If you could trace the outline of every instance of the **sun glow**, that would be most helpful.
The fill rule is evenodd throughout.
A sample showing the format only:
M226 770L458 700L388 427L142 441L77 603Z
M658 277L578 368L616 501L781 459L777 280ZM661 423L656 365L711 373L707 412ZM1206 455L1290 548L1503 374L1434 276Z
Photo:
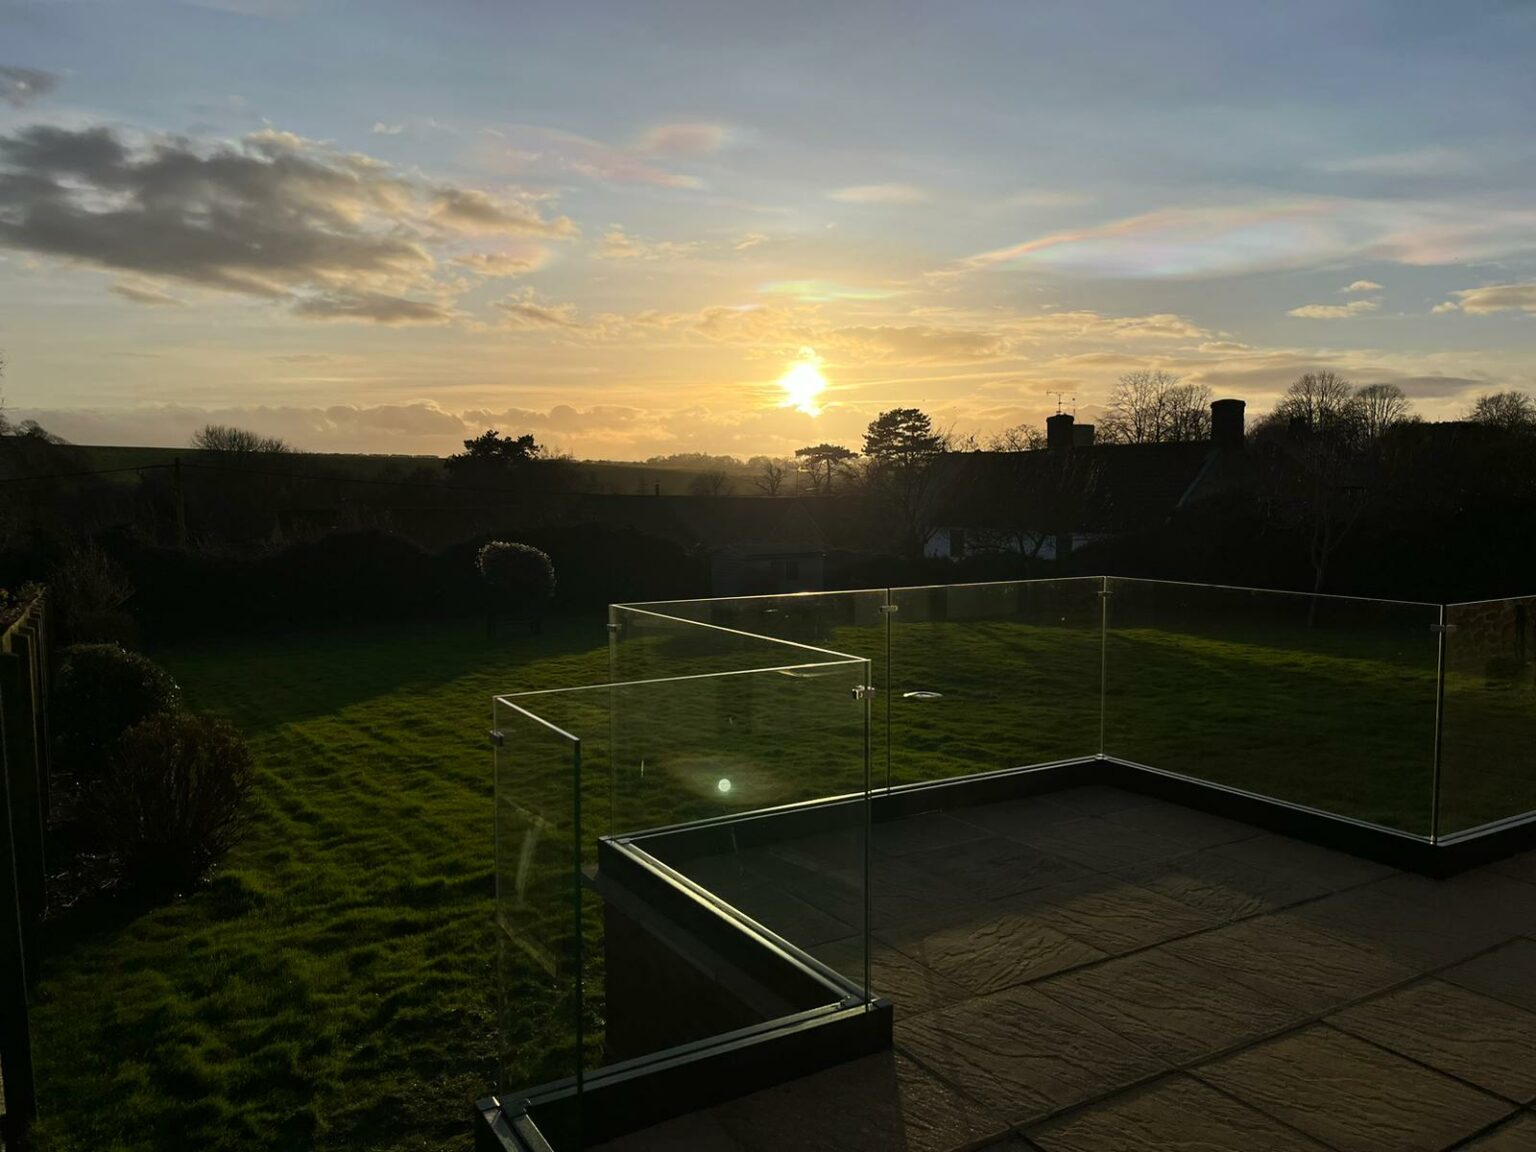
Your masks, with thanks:
M782 406L790 407L812 416L818 416L823 409L816 401L827 390L827 383L820 370L819 358L808 349L802 351L801 358L789 367L778 382L784 393Z

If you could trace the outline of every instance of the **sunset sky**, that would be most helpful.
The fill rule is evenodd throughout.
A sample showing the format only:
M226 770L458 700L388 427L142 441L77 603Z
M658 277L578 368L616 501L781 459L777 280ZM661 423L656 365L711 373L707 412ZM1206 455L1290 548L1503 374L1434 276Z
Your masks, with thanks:
M1397 381L1426 417L1455 417L1479 392L1536 384L1536 3L1035 3L1031 2L567 3L0 0L0 335L7 409L79 442L180 444L205 421L235 422L317 451L447 452L487 426L526 432L580 457L629 459L674 452L782 453L823 439L853 444L879 409L917 404L963 433L1044 419L1060 389L1088 420L1125 370L1161 366L1263 410L1300 371L1329 367L1360 383Z

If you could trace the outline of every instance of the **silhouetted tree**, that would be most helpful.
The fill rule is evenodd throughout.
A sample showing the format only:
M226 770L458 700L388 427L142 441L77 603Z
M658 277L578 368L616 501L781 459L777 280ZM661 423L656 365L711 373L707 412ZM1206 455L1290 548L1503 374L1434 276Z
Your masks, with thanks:
M465 451L448 456L446 464L450 471L461 469L465 466L486 463L504 466L512 466L539 460L544 454L544 448L537 443L532 434L525 434L515 438L505 437L496 429L490 429L481 435L463 442Z
M276 453L287 453L293 449L280 438L264 436L238 427L216 424L207 424L192 435L190 447L205 450L233 454Z
M769 458L763 460L758 474L754 479L754 485L767 496L774 497L780 494L788 472L783 462Z
M1355 416L1359 423L1361 433L1368 444L1378 443L1384 435L1394 427L1411 419L1411 405L1406 395L1399 386L1388 383L1377 383L1361 387L1354 395Z
M934 528L928 519L932 510L937 459L948 449L948 437L934 430L930 416L916 408L898 408L881 413L865 430L866 486L894 530L901 553L919 558Z
M1359 409L1351 383L1330 370L1304 374L1292 383L1269 417L1276 424L1287 427L1295 425L1314 433L1326 431L1333 435L1346 425L1352 429L1359 419Z
M1137 444L1203 440L1209 436L1210 388L1193 384L1184 384L1180 376L1161 370L1138 370L1122 376L1113 390L1106 414L1099 423L1100 437L1110 443Z
M819 495L831 495L833 488L833 477L836 472L846 468L849 462L856 458L858 454L845 447L828 443L797 449L794 454L797 459L802 460L812 480L813 492Z
M720 470L711 470L696 475L689 483L688 490L691 495L700 496L717 496L730 494L734 486L728 474Z
M555 590L556 578L554 568L547 554L531 545L493 540L482 547L477 556L477 567L488 589L488 633L494 637L499 610L506 608L514 618L528 621L534 634L541 633L543 615Z
M1465 418L1470 421L1514 432L1528 432L1536 430L1536 401L1528 394L1517 391L1507 391L1499 393L1486 394L1479 397Z
M1012 452L1037 450L1045 448L1047 443L1046 433L1037 425L1031 424L1020 424L1002 430L989 437L986 442L987 450L997 452Z

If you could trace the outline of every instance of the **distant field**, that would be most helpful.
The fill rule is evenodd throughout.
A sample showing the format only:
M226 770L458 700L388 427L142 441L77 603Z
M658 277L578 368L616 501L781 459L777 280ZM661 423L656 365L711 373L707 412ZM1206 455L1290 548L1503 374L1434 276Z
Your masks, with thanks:
M496 1053L489 713L492 692L600 683L608 677L607 632L595 622L553 624L544 637L488 642L475 624L417 625L179 648L159 653L197 705L229 716L252 737L261 769L255 829L207 890L135 918L120 909L56 923L36 1013L46 1148L462 1149L467 1103L492 1085ZM1140 627L1117 630L1102 650L1107 662L1107 752L1421 832L1427 824L1434 712L1434 665L1373 633L1305 635L1253 629L1234 637ZM766 674L557 697L530 706L583 736L584 842L609 831L847 791L861 782L862 725L849 693L856 668ZM1091 754L1099 749L1100 636L1093 627L973 620L903 623L892 635L890 689L875 707L873 780L885 780L884 705L891 702L891 777L898 783ZM1453 682L1447 706L1480 744L1448 748L1448 805L1465 824L1536 806L1536 783L1524 768L1534 724L1531 690ZM520 1018L531 1028L518 1062L530 1078L570 1066L572 1033L550 983L530 968L517 974ZM560 743L540 736L539 753L519 761L518 799L525 808L569 813L572 759ZM698 673L714 658L693 639L659 635L626 657L632 668ZM596 917L587 927L588 1026L596 1061L604 1013ZM851 626L829 630L830 645L885 658L882 634ZM568 828L545 844L556 884L568 858ZM514 727L508 736L520 757L536 746ZM543 911L568 925L558 894ZM932 701L903 698L912 687L942 694Z
M662 495L686 495L703 470L668 465L605 461L580 461L572 463L578 490L619 494L654 493L658 486ZM290 456L263 459L262 466L284 471L317 472L329 476L377 479L387 474L394 476L420 466L439 467L441 457L404 455L296 453ZM180 456L185 464L217 462L219 455L188 448L105 446L77 446L91 469L131 469L167 465ZM750 496L761 494L753 482L757 472L744 464L726 471L729 495ZM133 480L133 472L123 473L127 482Z

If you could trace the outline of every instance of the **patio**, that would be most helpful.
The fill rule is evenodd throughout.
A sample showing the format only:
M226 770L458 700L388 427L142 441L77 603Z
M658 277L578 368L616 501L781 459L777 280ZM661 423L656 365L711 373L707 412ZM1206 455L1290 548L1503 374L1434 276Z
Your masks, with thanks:
M873 825L870 877L873 991L895 1003L895 1051L868 1057L642 1131L603 1146L615 1152L686 1149L756 1152L769 1149L1043 1149L1049 1152L1167 1148L1388 1150L1474 1148L1488 1152L1536 1147L1536 855L1529 852L1444 880L1428 879L1129 791L1094 785L1004 802L931 812ZM839 883L840 833L693 860L688 876L832 966L853 975L863 964L857 882Z

